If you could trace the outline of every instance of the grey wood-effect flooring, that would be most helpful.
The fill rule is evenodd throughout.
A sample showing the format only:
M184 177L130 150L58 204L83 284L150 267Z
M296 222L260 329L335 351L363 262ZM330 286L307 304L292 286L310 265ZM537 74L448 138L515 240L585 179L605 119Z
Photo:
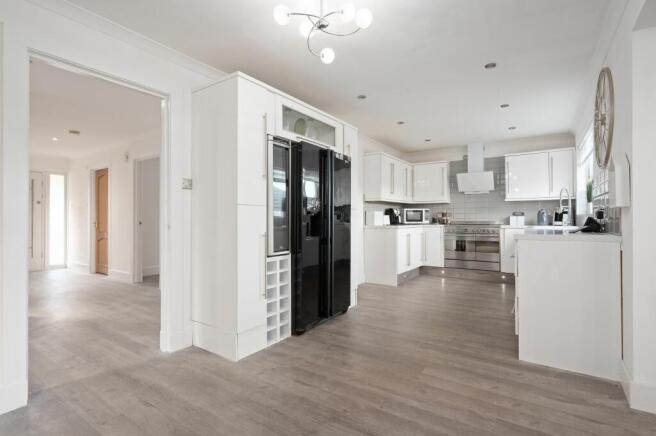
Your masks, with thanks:
M158 352L159 318L159 291L151 285L125 285L106 278L62 270L31 275L30 303L30 405L0 417L0 435L9 435L340 435L656 435L656 416L630 411L618 384L518 362L511 310L514 294L513 286L423 275L396 289L365 284L359 291L359 307L301 337L291 338L235 364L193 347L170 355Z

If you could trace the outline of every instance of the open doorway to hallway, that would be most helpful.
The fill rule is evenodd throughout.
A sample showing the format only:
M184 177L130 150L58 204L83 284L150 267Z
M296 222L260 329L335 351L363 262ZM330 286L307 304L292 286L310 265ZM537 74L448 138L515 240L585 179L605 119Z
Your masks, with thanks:
M161 299L159 290L160 200L159 156L162 145L162 99L61 63L34 57L30 62L30 219L29 368L30 393L33 397L65 382L72 382L115 367L120 362L139 362L159 352Z

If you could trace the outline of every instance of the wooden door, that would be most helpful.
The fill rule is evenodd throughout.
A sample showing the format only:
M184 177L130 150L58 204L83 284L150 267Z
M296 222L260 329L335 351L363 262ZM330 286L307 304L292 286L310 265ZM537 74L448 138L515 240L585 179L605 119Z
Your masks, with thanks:
M108 169L102 169L95 172L95 197L96 219L95 223L96 251L95 256L96 260L95 273L108 274L108 246L109 242L108 235L108 191L109 187L108 180Z

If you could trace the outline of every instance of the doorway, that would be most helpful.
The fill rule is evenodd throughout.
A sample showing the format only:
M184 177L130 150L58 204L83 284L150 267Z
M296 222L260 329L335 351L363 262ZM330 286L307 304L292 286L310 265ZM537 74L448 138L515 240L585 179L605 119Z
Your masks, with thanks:
M109 232L108 228L109 218L109 172L107 168L96 170L94 175L95 195L95 219L94 223L95 237L95 272L98 274L108 275L109 269Z
M44 269L45 251L44 231L45 227L44 206L44 197L43 192L44 188L43 173L34 171L30 171L29 194L30 198L29 203L29 271L40 271Z
M135 190L135 203L134 208L135 212L134 223L135 232L134 239L135 244L134 251L134 272L133 279L134 283L146 282L158 285L159 281L160 248L159 239L160 221L159 217L160 203L159 193L160 189L160 157L150 157L142 159L135 160L134 170Z

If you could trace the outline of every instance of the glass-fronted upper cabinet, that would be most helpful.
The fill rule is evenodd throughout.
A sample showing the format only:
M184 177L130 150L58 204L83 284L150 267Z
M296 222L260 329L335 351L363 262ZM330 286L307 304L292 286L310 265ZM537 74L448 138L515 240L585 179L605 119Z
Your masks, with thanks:
M276 115L277 135L287 138L294 141L307 140L311 142L316 142L329 147L342 154L343 146L343 125L340 123L318 112L313 111L309 108L281 96L277 96Z

